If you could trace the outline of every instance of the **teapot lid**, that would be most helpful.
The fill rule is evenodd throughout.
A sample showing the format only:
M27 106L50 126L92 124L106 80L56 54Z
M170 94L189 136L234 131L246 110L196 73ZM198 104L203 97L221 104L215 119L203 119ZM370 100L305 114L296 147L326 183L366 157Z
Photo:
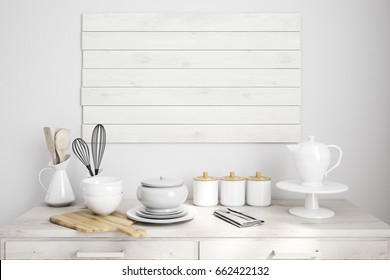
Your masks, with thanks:
M299 143L298 145L301 147L303 146L308 147L319 146L323 146L325 147L326 145L320 142L318 142L315 140L315 136L310 135L306 137L308 138L308 140L304 142Z
M246 180L246 178L237 176L236 177L235 172L231 171L229 176L223 177L222 176L221 180L226 181L242 181Z
M248 177L247 180L250 181L270 181L271 179L270 177L266 177L261 175L261 172L257 171L256 174L256 176Z
M217 177L213 177L208 175L208 172L203 172L203 175L198 177L193 178L193 180L198 181L215 181L219 179Z
M162 187L175 187L183 185L183 181L177 179L167 178L160 176L160 178L154 178L145 180L141 182L142 185L148 187L157 187L155 188Z

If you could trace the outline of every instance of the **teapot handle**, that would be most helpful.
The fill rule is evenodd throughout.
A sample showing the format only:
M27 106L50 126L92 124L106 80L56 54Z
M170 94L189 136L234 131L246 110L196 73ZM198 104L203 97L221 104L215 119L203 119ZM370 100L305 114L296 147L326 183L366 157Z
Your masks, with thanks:
M336 148L339 152L339 157L335 165L328 169L325 174L325 177L327 177L328 173L334 169L340 164L342 157L343 153L341 148L339 146L333 145L327 145L328 148Z

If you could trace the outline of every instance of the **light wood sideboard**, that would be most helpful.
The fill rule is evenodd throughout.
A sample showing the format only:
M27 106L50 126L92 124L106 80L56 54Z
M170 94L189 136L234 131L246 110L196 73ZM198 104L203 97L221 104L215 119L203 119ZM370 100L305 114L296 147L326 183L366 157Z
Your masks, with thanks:
M86 233L80 232L50 223L49 216L80 210L85 207L80 202L68 207L54 208L43 205L33 208L18 218L12 223L0 228L1 259L200 259L390 259L390 226L364 211L343 200L322 200L320 205L335 211L335 217L324 219L306 219L293 216L288 213L288 208L302 205L303 200L275 200L270 207L253 207L247 206L235 208L245 211L265 220L264 225L247 228L238 228L215 217L212 211L223 206L209 207L198 207L198 214L193 220L177 224L157 225L137 223L137 227L147 230L147 236L143 238L132 238L118 232ZM125 213L130 208L140 206L136 200L124 200L118 210Z

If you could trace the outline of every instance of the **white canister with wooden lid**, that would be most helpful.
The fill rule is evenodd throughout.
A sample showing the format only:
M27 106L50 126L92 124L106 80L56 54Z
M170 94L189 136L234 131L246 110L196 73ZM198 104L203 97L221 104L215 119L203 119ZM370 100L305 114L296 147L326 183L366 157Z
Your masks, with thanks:
M247 204L251 206L269 206L271 203L271 178L262 176L260 172L256 172L256 176L250 177L247 178L246 201Z
M245 203L245 192L246 178L237 176L236 177L235 172L230 172L230 176L222 177L221 180L221 186L220 201L221 205L228 206L243 206Z
M203 176L193 178L193 201L194 205L201 206L214 206L218 204L218 177L213 177L208 175L208 172L203 172Z

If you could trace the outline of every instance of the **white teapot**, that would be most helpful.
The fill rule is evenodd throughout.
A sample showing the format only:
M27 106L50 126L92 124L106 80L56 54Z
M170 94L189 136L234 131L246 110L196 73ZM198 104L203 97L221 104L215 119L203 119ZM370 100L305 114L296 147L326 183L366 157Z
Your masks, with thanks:
M323 186L322 180L327 176L329 172L336 168L340 163L342 156L342 152L341 148L335 145L327 145L314 141L315 136L309 136L309 141L300 143L295 145L286 145L293 154L293 158L296 166L303 186L316 187ZM339 152L339 156L337 161L335 165L330 168L329 167L331 157L330 156L329 148L336 148Z

